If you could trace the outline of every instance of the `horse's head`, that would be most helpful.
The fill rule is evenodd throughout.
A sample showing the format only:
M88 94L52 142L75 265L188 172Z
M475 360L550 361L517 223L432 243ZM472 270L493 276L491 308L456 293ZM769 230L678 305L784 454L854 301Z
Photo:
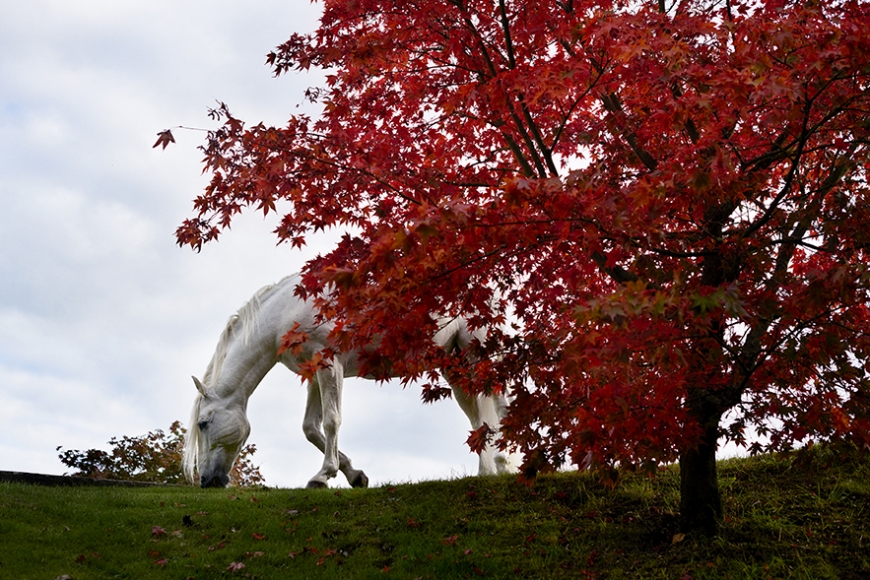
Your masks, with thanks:
M199 393L192 413L185 450L185 470L189 480L193 479L194 467L199 474L201 487L225 487L229 482L229 475L238 456L250 432L250 426L246 416L244 402L235 396L221 397L211 389L207 389L197 378L193 377Z

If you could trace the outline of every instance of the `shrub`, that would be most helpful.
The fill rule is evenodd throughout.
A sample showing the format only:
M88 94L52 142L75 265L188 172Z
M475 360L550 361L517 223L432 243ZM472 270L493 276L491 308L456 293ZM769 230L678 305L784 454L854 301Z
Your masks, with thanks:
M170 426L168 434L159 429L138 437L123 436L119 439L114 437L108 442L112 449L108 452L100 449L78 450L63 450L62 446L56 447L61 463L77 471L69 475L99 479L116 479L171 484L186 484L182 467L185 430L178 420ZM230 475L232 484L244 487L263 484L265 480L257 467L252 464L251 457L256 451L255 445L251 444L243 448Z

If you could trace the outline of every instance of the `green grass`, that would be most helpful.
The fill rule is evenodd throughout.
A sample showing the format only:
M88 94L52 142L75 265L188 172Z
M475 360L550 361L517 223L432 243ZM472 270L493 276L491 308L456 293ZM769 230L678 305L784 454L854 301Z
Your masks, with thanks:
M141 488L55 488L0 483L0 578L133 578L202 579L223 578L408 578L572 578L751 579L780 578L860 580L870 578L870 456L844 455L823 449L807 453L728 460L719 465L727 515L720 537L707 539L677 536L678 477L674 469L663 470L655 479L629 474L615 490L607 490L590 474L560 474L540 478L532 489L517 483L514 477L473 478L356 490Z

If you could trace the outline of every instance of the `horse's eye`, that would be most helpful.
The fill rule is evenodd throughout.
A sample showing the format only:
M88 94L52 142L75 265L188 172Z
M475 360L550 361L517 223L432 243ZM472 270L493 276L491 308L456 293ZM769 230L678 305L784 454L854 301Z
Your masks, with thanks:
M198 428L202 431L204 431L208 426L209 422L204 420L198 422Z

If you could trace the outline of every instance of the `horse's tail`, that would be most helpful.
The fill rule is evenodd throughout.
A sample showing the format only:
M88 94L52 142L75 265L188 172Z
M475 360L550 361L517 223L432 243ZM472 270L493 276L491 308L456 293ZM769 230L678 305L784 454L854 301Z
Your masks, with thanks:
M188 425L183 452L182 465L183 471L185 478L189 484L194 484L197 467L199 442L199 428L197 422L202 395L197 394L193 407Z

